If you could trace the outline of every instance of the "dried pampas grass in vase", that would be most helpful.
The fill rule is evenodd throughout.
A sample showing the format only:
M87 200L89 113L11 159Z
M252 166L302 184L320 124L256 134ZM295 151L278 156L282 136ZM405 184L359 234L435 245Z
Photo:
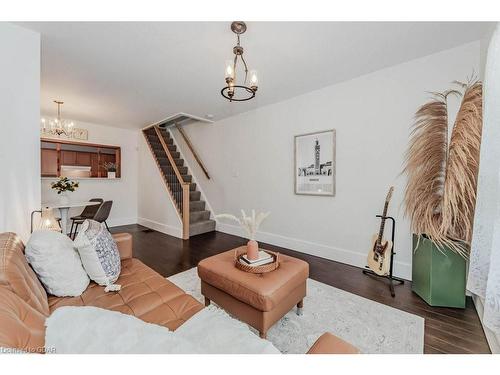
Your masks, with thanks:
M241 212L242 216L239 218L233 215L229 214L224 214L216 215L216 218L219 219L224 218L232 220L238 223L244 230L247 233L249 240L247 244L247 255L248 259L253 260L257 260L259 256L259 247L257 242L255 239L256 234L262 222L269 216L270 212L264 213L262 212L257 214L253 208L250 216L247 216L244 210L242 208Z
M466 84L458 82L459 90L452 90L442 93L436 93L431 101L420 107L416 114L403 171L408 177L404 200L406 216L410 218L413 232L419 236L425 236L435 243L439 249L447 247L467 260L471 238L476 196L482 123L482 82L472 80ZM447 100L450 95L463 97L453 126L450 139L448 141L448 109Z

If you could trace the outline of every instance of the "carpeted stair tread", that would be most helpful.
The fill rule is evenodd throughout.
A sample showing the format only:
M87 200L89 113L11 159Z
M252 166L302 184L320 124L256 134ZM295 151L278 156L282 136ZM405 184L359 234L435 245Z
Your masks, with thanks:
M200 200L201 196L201 192L199 191L194 191L190 192L190 201L195 201Z
M173 152L171 151L170 153L172 157L172 158L176 159L179 159L180 157L180 152ZM164 159L168 160L168 158L165 153L165 155L160 157L160 159Z
M178 184L176 177L171 175L167 175L167 181L176 181L172 183L169 183L169 187L172 191L177 192L175 191L180 191L182 190L182 186L179 182ZM192 193L196 192L196 184L194 183L190 183L190 192Z
M190 201L190 210L191 212L196 211L201 211L205 209L205 205L206 205L205 201L200 200L198 201Z
M190 226L189 230L190 236L194 236L200 234L206 233L208 232L215 231L216 223L214 220L204 220L206 221L202 221L190 224Z
M192 180L192 176L190 175L182 175L181 173L181 176L184 182L191 182ZM173 173L167 172L169 173L164 173L169 177L174 177L174 176L176 177L175 173Z
M205 221L209 219L210 217L210 211L206 210L201 210L203 211L196 211L190 212L190 218L189 216L190 222L191 223L196 223L201 221Z
M162 169L165 174L170 174L174 175L175 173L175 172L172 166L168 165L162 165L160 162L160 165ZM179 166L178 169L181 175L188 175L188 168L184 166Z
M162 146L161 143L157 142L150 142L152 148L156 151L164 151ZM171 152L175 152L177 151L177 147L173 144L171 144L167 145L167 147Z

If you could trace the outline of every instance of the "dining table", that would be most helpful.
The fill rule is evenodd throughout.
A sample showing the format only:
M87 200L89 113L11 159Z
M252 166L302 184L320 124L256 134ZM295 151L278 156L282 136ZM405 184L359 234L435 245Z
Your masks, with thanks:
M83 207L87 206L100 205L100 202L92 201L79 201L75 202L71 202L63 203L58 202L50 203L43 204L43 207L47 209L58 209L60 213L61 223L60 221L62 233L68 234L67 230L67 226L68 214L70 208Z

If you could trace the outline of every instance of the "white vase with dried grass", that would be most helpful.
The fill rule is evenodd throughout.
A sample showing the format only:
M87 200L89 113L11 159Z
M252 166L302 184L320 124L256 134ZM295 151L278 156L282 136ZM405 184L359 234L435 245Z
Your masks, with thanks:
M247 244L247 256L250 260L254 260L258 259L259 248L256 240L255 242L255 237L258 230L262 222L269 216L270 212L265 213L263 212L257 214L253 208L250 216L247 216L244 210L242 208L241 212L242 216L239 218L233 215L229 214L222 214L216 215L216 219L220 219L224 218L232 220L238 223L244 230L247 234L249 240Z

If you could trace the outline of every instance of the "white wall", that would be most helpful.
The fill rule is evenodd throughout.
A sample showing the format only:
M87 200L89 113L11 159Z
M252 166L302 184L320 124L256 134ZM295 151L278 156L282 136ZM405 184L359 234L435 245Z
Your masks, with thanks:
M176 211L174 204L167 191L160 172L147 143L140 130L139 138L138 171L139 184L138 199L138 223L167 234L182 238L182 223Z
M113 205L108 223L109 226L123 225L137 223L137 212L138 206L137 201L138 189L138 158L137 153L138 131L81 122L75 122L75 126L88 130L88 141L84 142L121 146L121 178L117 179L72 179L79 181L79 188L69 195L71 201L86 201L92 198L102 198L106 200L113 200ZM50 188L50 183L56 180L55 178L42 178L42 202L52 202L57 201L57 193ZM83 208L70 209L70 216L79 214Z
M40 185L39 181L40 171L39 130L40 86L40 37L38 33L4 22L0 22L0 127L1 131L0 142L0 171L2 178L0 185L0 232L11 231L18 233L25 241L29 235L31 211L39 209L40 205Z
M381 212L388 187L394 184L395 193L388 212L397 219L395 273L406 278L411 278L411 236L408 222L402 215L402 200L405 178L400 176L410 128L415 111L429 98L428 92L448 90L453 80L465 80L474 72L479 72L480 42L476 42L392 67L281 102L219 121L211 125L203 124L188 125L185 129L213 178L207 181L177 133L173 133L184 150L190 169L203 189L216 213L238 213L240 208L271 211L271 215L263 224L257 239L314 255L362 267L366 264L366 257L372 234L378 231L379 221L374 217ZM332 128L337 129L337 191L335 197L300 196L293 193L294 135ZM236 226L218 223L218 230L236 234L242 233Z
M488 48L492 37L496 27L497 23L491 23L487 31L484 35L480 40L480 61L479 78L484 81L484 76L487 57Z

